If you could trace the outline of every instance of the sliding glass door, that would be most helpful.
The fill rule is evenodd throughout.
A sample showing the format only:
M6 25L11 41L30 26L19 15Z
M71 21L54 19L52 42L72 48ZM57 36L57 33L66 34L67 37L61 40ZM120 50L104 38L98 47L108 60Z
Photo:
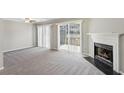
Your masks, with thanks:
M69 32L68 36L69 40L69 51L76 52L80 52L80 24L71 23L70 25L69 23L69 30L68 28Z
M69 51L72 52L80 52L81 51L80 48L80 23L70 23L68 24L64 24L60 25L59 29L60 31L60 49L64 49Z
M68 36L68 24L64 24L66 25L61 25L60 28L60 49L64 49L68 50L68 39L69 41Z

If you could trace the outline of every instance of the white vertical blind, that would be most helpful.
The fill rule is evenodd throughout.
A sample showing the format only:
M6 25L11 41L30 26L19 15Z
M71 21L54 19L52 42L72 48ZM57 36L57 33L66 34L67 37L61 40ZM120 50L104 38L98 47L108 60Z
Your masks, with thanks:
M50 28L51 30L50 25L46 25L45 29L46 31L45 35L46 34L45 38L46 37L45 39L46 43L45 42L46 48L50 48L50 30L51 32Z
M38 26L37 25L38 31L38 46L42 47L42 41L43 43L42 38L42 25Z
M45 48L50 48L50 25L38 25L38 46Z

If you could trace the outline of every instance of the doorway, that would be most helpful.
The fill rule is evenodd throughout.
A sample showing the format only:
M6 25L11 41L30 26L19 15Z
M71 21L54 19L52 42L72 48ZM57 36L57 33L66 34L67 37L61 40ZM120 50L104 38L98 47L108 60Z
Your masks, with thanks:
M59 39L60 43L60 48L58 49L62 49L72 52L76 52L80 53L81 52L80 41L80 37L81 37L80 33L81 29L80 30L81 24L78 22L74 22L70 23L60 24L59 29L59 33L60 41Z

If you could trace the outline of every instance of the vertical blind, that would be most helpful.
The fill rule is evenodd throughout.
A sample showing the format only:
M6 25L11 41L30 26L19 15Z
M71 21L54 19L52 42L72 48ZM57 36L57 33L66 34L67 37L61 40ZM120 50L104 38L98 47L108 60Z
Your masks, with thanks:
M38 46L45 48L50 48L50 25L38 25Z

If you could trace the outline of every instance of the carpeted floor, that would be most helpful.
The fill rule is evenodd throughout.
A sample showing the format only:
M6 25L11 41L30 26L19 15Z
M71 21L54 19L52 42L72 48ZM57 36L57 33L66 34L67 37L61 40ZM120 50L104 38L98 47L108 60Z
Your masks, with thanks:
M57 51L50 50L39 48L41 47L35 47L37 48L32 48L10 52L4 54L4 65L5 69L0 71L0 74L3 75L103 75L105 74L91 64L85 60L81 54L75 53L71 53L63 50Z

